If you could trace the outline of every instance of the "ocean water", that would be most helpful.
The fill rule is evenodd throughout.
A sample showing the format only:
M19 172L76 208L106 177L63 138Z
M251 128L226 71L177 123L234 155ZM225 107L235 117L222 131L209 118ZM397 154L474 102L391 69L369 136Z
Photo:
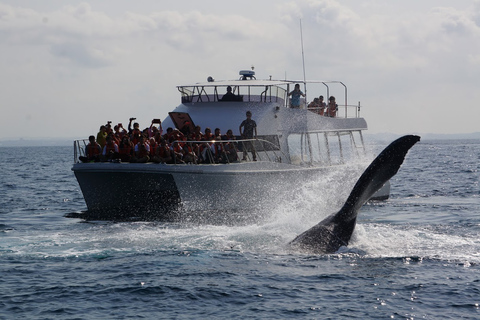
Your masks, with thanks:
M131 222L85 221L64 216L87 209L72 171L73 147L0 147L0 319L332 319L347 318L370 319L478 319L480 315L480 192L479 182L480 140L432 140L420 142L412 148L399 172L392 180L391 198L387 201L367 203L362 209L351 244L333 255L312 255L288 250L286 243L336 209L344 199L352 182L326 180L302 187L297 200L270 209L269 218L263 222L238 226L193 225L155 222ZM369 145L378 153L384 145Z

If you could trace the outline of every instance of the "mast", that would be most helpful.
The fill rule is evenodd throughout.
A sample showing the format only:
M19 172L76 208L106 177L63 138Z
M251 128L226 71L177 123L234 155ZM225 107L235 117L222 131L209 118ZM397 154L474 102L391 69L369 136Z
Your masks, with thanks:
M302 57L303 70L304 82L305 100L305 105L307 102L307 94L306 79L305 62L304 53L303 36L302 24L302 20L300 18L300 27L301 39Z

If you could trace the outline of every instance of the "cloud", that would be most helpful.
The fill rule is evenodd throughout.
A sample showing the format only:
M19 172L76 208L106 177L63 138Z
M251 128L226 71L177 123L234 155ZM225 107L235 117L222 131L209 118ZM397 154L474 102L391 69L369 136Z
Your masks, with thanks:
M240 10L207 10L197 1L188 2L190 10L174 10L173 4L160 7L156 3L141 11L138 4L116 7L113 14L106 5L101 11L97 2L75 4L45 9L35 1L35 9L13 5L0 4L0 85L4 89L3 100L24 114L19 119L35 117L38 123L51 120L42 118L44 114L57 114L59 126L64 125L61 118L77 110L77 123L62 129L76 134L98 129L97 125L107 119L123 121L132 115L149 117L153 113L160 118L180 102L174 85L205 80L210 75L217 79L236 78L239 70L255 65L258 78L303 78L299 22L302 18L307 78L325 80L343 80L349 87L350 101L363 100L370 107L365 111L372 128L380 128L384 124L396 132L406 130L405 123L415 128L427 124L435 131L444 130L432 120L430 105L438 108L437 118L449 114L449 108L454 102L449 96L476 98L471 95L480 76L479 39L480 1L467 8L430 6L412 6L413 0L406 0L405 4L373 0L347 3L333 0L302 0L297 1L263 1L255 4L256 14L251 14L249 7L253 1L242 4ZM91 113L99 118L92 128L85 130L84 125L91 122ZM0 128L9 132L15 131L5 119ZM384 117L395 117L397 123L389 126ZM414 122L411 118L412 114L418 115ZM463 119L451 119L461 124Z

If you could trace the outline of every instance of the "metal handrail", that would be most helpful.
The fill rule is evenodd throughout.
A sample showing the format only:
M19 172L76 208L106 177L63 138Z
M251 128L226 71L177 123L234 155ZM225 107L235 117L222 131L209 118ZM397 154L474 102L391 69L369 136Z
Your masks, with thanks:
M357 105L338 105L337 107L336 118L348 118L348 115L347 110L355 109L355 116L351 116L351 118L359 118L360 116L360 112L361 106L359 101ZM316 112L318 108L309 108L307 107L306 109L312 112L316 113ZM340 109L345 109L345 116L341 115ZM328 105L324 108L325 115L327 113Z
M251 150L247 147L251 147L259 161L280 162L289 158L280 148L279 146L269 141L262 139L240 139L238 140L220 140L198 141L189 141L177 140L172 142L172 144L176 142L182 144L186 144L190 143L195 144L204 144L206 143L210 145L219 143L221 144L234 143L235 149L237 153L237 157L239 160L238 154L243 152L244 150L248 151L246 155L247 159L251 161L250 156ZM86 156L85 150L88 143L88 139L74 140L74 163L79 163L79 156ZM220 162L227 164L231 163L224 149L223 148L225 162ZM238 147L239 143L242 146L241 151ZM177 157L173 157L175 161Z

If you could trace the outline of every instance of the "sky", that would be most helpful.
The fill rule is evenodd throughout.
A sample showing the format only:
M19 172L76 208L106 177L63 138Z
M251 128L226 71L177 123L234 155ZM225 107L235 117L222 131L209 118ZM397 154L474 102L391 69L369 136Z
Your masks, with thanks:
M136 117L142 127L147 127L154 118L164 119L180 102L180 95L175 86L205 81L209 75L216 79L237 79L239 70L255 67L256 79L303 79L302 49L300 22L302 27L306 78L313 80L340 80L348 86L349 103L363 105L361 115L366 118L370 133L440 133L447 134L480 132L480 1L410 0L300 0L296 1L262 0L222 1L210 0L161 1L153 0L107 0L85 1L51 0L0 0L0 139L57 138L83 139L97 132L100 125L109 121L127 123L130 117ZM308 98L324 93L308 87Z

